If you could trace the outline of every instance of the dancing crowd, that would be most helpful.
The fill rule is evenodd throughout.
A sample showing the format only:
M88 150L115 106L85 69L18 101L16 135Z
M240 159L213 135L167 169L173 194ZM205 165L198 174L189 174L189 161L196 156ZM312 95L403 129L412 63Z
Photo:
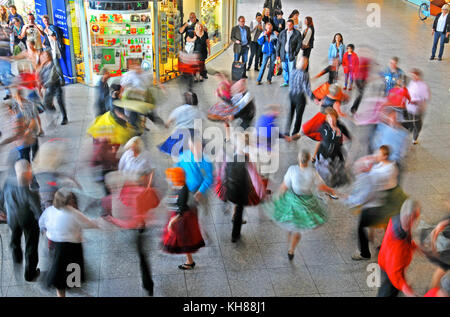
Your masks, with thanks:
M144 235L151 229L152 214L159 206L168 212L160 243L162 250L170 254L186 254L186 260L177 267L181 270L195 270L194 253L209 244L204 220L211 208L208 200L211 192L222 201L233 204L231 241L239 244L246 206L255 206L288 234L287 258L292 261L303 233L318 228L329 221L330 199L359 214L357 230L359 248L350 258L355 261L379 260L382 282L377 296L417 295L404 275L417 250L438 266L426 296L450 296L449 256L450 220L448 216L436 225L421 230L419 238L412 234L420 215L420 203L403 191L401 182L405 169L405 159L411 143L417 144L427 106L431 95L419 69L413 68L407 73L398 67L399 59L393 56L385 70L377 71L373 48L345 43L341 32L332 36L324 69L312 78L309 73L316 32L312 16L300 19L301 11L295 10L284 20L280 0L266 0L263 9L248 26L242 15L231 32L234 56L232 75L217 73L216 103L205 112L200 109L193 83L208 79L205 61L210 52L208 33L193 13L179 31L184 34L184 51L180 57L180 70L188 87L182 94L183 104L175 108L165 121L157 113L158 104L167 97L164 86L153 86L151 76L134 63L118 82L111 84L109 69L102 69L94 107L95 118L87 130L93 149L90 162L95 178L105 192L99 203L101 212L96 219L88 218L80 207L83 189L76 179L60 171L68 145L63 139L55 138L40 145L38 140L55 121L54 96L60 108L63 126L68 122L63 93L64 78L58 61L61 53L57 32L44 15L45 30L34 23L34 17L31 13L25 26L12 5L8 26L14 36L14 46L8 57L1 57L2 83L8 91L3 105L9 124L5 126L0 145L14 144L7 160L9 167L0 197L0 212L11 230L11 249L14 264L21 264L25 257L24 280L33 282L40 276L38 249L39 239L46 239L51 260L44 276L45 284L56 289L58 296L65 296L70 265L77 264L81 271L81 281L86 280L82 243L84 229L104 230L106 224L134 233L143 286L151 297L154 291L151 267L146 252ZM255 152L266 152L273 161L279 152L276 138L292 147L294 141L301 145L305 137L317 142L313 154L301 146L296 163L286 170L280 188L274 189L273 171L268 172L254 157ZM285 128L281 133L279 127L283 106L270 102L258 106L246 83L252 64L258 73L256 83L261 86L265 71L270 85L274 76L282 76L281 91L285 90L290 100ZM166 194L155 188L165 180L158 178L144 136L148 135L147 119L164 129L172 128L166 140L155 147L176 162L165 171L168 188ZM224 125L223 151L206 154L201 123L204 119ZM347 158L346 145L354 139L355 125L367 127L366 154L351 164ZM376 228L382 228L385 232L376 259L369 246ZM11 72L12 60L27 60L31 68L14 77ZM309 99L318 109L318 113L304 122L303 117ZM311 85L325 74L328 78L314 89ZM25 256L21 246L22 233L25 237ZM242 64L239 71L234 68L240 60ZM264 109L256 119L257 109Z

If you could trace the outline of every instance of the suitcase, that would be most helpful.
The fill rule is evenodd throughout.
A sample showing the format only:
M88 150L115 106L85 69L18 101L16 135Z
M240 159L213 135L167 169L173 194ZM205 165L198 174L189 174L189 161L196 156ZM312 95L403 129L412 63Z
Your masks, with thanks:
M243 78L243 77L245 73L245 64L238 61L232 63L232 81L237 81Z

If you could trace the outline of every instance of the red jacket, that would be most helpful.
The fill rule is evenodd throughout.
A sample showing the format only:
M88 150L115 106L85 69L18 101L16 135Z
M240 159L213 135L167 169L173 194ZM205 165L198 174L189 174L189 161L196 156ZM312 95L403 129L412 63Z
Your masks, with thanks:
M380 266L386 273L393 286L399 290L402 290L403 286L408 284L405 279L405 272L411 261L416 245L411 239L410 234L407 234L403 231L404 236L400 236L399 230L395 228L393 221L400 221L398 216L390 219L381 247L378 258L378 263Z
M387 98L387 104L390 106L405 108L406 107L406 103L407 99L410 103L411 101L411 97L407 88L405 87L393 87L389 92L389 94Z
M348 52L346 52L343 56L342 66L343 66L345 75L346 74L350 72L350 68L354 79L357 75L359 70L359 58L358 56L354 51L351 55L351 60L349 64Z
M438 295L437 294L440 289L438 288L440 287L435 287L437 288L433 288L428 291L424 296L425 297L438 297Z

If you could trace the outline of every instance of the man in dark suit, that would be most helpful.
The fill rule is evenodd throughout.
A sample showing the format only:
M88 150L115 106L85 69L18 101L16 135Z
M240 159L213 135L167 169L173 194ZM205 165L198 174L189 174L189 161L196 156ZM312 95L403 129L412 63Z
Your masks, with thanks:
M449 13L450 5L446 4L442 6L442 12L437 15L434 21L433 25L432 34L434 38L432 50L432 54L429 60L434 60L438 42L440 39L440 47L438 59L441 62L444 49L444 44L448 41L450 34L450 17Z
M302 46L302 36L300 32L294 28L294 23L292 19L287 20L287 29L281 31L278 37L277 49L276 50L277 58L282 62L283 68L283 73L284 83L280 86L284 87L289 85L289 78L292 71L295 68L296 58Z
M275 11L277 10L281 10L282 8L281 0L265 0L264 3L264 8L268 8L270 9L270 13L272 18L275 16Z
M244 64L244 74L243 78L247 78L246 73L246 65L248 57L249 46L251 42L251 31L249 27L245 25L245 17L241 16L238 19L239 24L233 27L231 33L231 40L234 44L233 48L234 54L234 62L238 61L242 56L242 61Z

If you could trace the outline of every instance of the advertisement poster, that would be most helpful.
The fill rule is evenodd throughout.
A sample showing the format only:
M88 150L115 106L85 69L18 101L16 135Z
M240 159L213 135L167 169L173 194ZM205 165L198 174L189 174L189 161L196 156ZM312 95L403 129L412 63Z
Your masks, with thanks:
M71 55L69 35L69 20L67 16L66 6L64 0L52 0L52 7L53 11L54 23L57 26L62 30L64 47L65 48L60 61L61 66L66 82L72 83L73 73L71 59Z
M45 28L45 27L42 21L42 17L43 15L47 15L48 13L47 7L46 0L35 0L35 7L36 19L36 23L40 25Z

